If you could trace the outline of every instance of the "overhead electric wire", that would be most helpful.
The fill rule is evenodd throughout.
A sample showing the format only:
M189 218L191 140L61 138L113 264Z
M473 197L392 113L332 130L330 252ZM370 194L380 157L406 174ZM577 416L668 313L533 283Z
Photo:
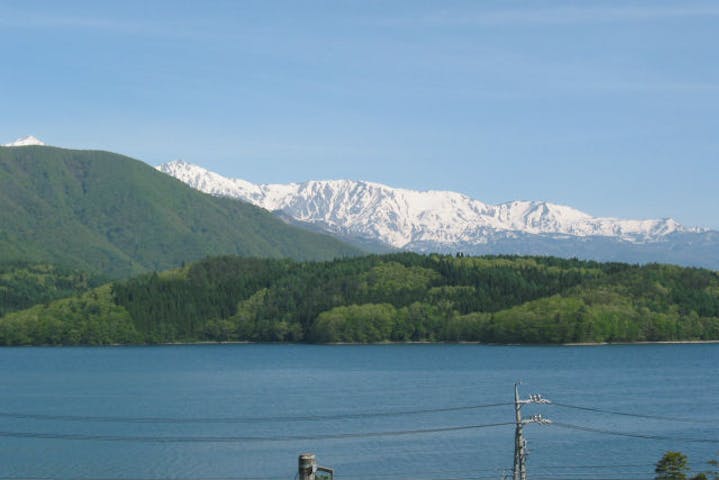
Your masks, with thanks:
M603 471L601 474L593 471L553 471L549 469L543 469L534 467L538 473L533 475L533 478L541 478L545 477L552 478L583 478L592 477L597 475L610 476L632 476L641 475L654 472L654 466L650 469L645 468L640 470L623 470Z
M551 469L604 469L627 468L638 468L649 467L654 468L656 464L652 463L640 463L635 464L623 464L601 465L567 465L567 464L551 466L537 465L536 468Z
M496 480L497 476L477 476L477 472L497 472L508 472L512 469L496 467L491 469L486 468L482 469L447 470L425 471L414 473L373 473L371 477L385 478L396 480ZM285 479L287 475L261 476L207 476L167 477L81 477L65 476L61 477L53 476L0 476L0 480L266 480ZM638 476L643 472L617 472L617 476L589 477L584 475L593 475L590 471L578 475L577 480L654 480L647 477ZM566 466L572 468L594 468L599 467L611 469L612 465L580 465L572 466L562 465L548 468L560 468ZM550 480L557 476L541 468L542 474L532 476L538 480ZM352 479L365 478L368 475L352 474L344 474L342 478ZM654 467L654 464L643 464L641 465ZM559 475L572 475L571 472ZM563 480L571 480L571 476Z
M216 477L212 476L206 477L201 476L193 477L81 477L65 476L61 477L55 476L0 476L0 480L279 480L277 479L285 480L289 475L277 475L273 476L254 476L240 477L236 476Z
M549 477L550 478L582 478L596 476L598 472L590 471L553 471L549 469L534 468L540 473L533 475L533 478ZM623 476L634 475L641 475L650 472L654 472L653 466L651 469L631 470L614 470L609 472L605 471L600 474L603 475L608 476L611 475Z
M551 480L555 478L560 478L563 480L654 480L653 476L648 478L649 472L631 472L616 475L615 477L590 477L557 477L550 475L532 475L532 478L539 480ZM424 472L417 474L407 474L380 478L387 478L391 480L439 480L438 477L422 476ZM489 478L493 480L498 480L502 478L502 474L499 471L495 477L475 477L470 474L441 479L444 480L460 479L465 480L483 478ZM353 480L356 479L366 479L368 475L342 475L342 478ZM506 475L511 477L511 469L507 469ZM375 478L374 474L371 478Z
M376 417L385 417L455 412L512 405L512 402L499 402L497 403L479 404L427 409L375 411L348 413L308 415L257 416L215 417L172 417L106 416L50 414L4 411L0 411L0 417L22 419L85 422L136 423L165 423L169 424L220 423L252 423L275 422L297 422L352 419ZM550 404L564 408L640 418L692 423L710 423L719 422L719 419L695 419L645 414L627 412L556 402Z
M555 421L551 424L563 428L570 429L594 433L598 433L611 435L654 440L667 440L679 442L694 443L714 443L719 444L719 439L693 438L647 434L631 432L624 432L585 426L564 423Z
M414 475L403 475L392 478L395 480L498 480L496 476L486 476L482 477L469 475L469 476L461 475L463 476L447 477L441 477ZM342 478L361 478L366 479L369 477L374 477L373 473L372 475L357 476L351 477L347 477L343 474Z
M497 473L511 470L508 468L501 467L493 468L468 468L470 467L462 469L421 470L421 472L409 473L394 472L378 473L372 473L372 478L382 478L395 479L404 478L410 475L414 478L423 475L451 475L455 476L460 475L466 475L470 476L479 472L488 473ZM366 479L368 475L364 474L343 474L342 479Z
M391 477L394 480L498 480L497 476L487 476L481 477L469 475L465 476L466 475L451 477L446 477L424 476L420 474L398 474L397 476ZM375 478L376 474L367 475L356 475L352 476L342 475L342 478L367 479L368 477Z
M212 423L238 423L293 422L353 419L443 413L513 405L510 401L498 403L480 404L428 409L377 411L319 415L240 417L148 417L114 416L67 415L42 414L18 412L0 412L0 417L22 419L62 421L87 422L134 423L181 424Z
M633 463L635 464L591 465L573 465L569 464L555 465L536 465L533 467L541 470L544 472L550 472L553 470L610 469L615 470L618 468L624 469L629 468L649 468L653 471L656 465L653 463ZM444 469L437 471L431 471L423 470L421 474L461 474L475 472L495 472L510 471L512 468L497 466L493 468L466 468L457 470L455 469ZM382 478L391 477L398 477L402 475L401 473L391 473L373 473L371 477L378 477ZM342 475L343 478L365 478L367 475L350 475ZM556 475L563 475L576 474L573 472L566 472L562 473L556 473ZM624 474L629 473L635 473L628 470L622 470L620 473ZM580 474L592 474L592 472L584 472Z
M54 476L0 476L0 480L274 480L278 479L285 480L289 475L277 475L273 476L248 476L244 477L234 476L217 476L175 477L92 477Z
M719 419L693 419L680 417L676 417L656 415L626 412L599 408L575 405L558 402L552 402L551 405L570 409L589 411L597 413L601 413L640 418L691 423L715 423L719 422Z
M104 441L150 443L224 443L290 441L331 440L393 436L399 436L451 432L503 426L514 425L514 421L490 424L456 426L422 429L373 432L316 435L288 435L261 437L251 436L154 436L86 434L0 431L0 437L42 439L72 440L81 441Z
M277 476L247 477L232 476L222 477L204 477L200 476L194 477L74 477L20 476L0 476L0 480L274 480L278 479L285 480L292 475ZM424 477L416 475L398 474L392 478L395 480L479 480L497 480L497 477L479 477L470 475L459 477ZM342 478L359 478L366 479L368 475L342 475ZM373 478L378 476L375 474L371 474ZM443 472L435 472L440 474Z
M575 479L571 478L562 479L565 480L655 480L655 477L631 477L623 476L621 477L602 477L580 478ZM532 478L538 480L552 480L556 477L548 476L544 476L546 477L532 475Z
M0 480L268 480L283 479L287 476L278 475L273 476L228 476L166 477L80 477L66 476L62 477L52 476L0 476ZM397 474L390 476L395 480L496 480L498 477L466 475L447 477L434 476L434 475L452 473L450 470L443 472L421 472L428 476L424 476L416 474ZM581 479L584 480L653 480L653 478L645 477L615 476L617 477L594 477L590 479ZM367 478L367 475L342 475L342 478L356 479L357 478ZM552 476L544 476L540 475L532 477L541 480L551 480ZM371 477L377 477L377 474L372 474ZM378 475L381 477L389 477L386 475Z
M400 472L388 473L372 474L372 478L380 478L392 480L399 480L405 478L421 479L423 475L444 475L449 474L455 476L469 477L479 472L484 473L492 472L499 475L503 472L510 472L512 468L504 468L500 467L492 468L469 468L459 469L461 470L444 469L436 471L430 471L424 470L420 472L412 473L398 473ZM532 475L532 478L543 479L550 479L556 477L566 480L574 476L579 477L585 480L595 480L586 476L598 475L596 472L553 472L554 469L567 467L572 468L613 469L622 465L609 465L563 466L551 466L547 467L535 466L541 473L537 475ZM635 465L644 469L635 471L627 470L600 473L599 475L607 476L614 472L617 476L617 480L620 476L623 480L632 475L636 476L654 471L655 464ZM343 474L341 478L352 479L366 478L368 475L350 474Z

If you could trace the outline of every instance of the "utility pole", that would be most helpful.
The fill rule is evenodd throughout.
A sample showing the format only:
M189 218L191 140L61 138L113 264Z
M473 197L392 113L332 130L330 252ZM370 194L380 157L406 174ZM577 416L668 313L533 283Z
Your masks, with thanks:
M325 479L334 480L334 469L326 467L318 466L316 455L311 453L304 453L299 455L298 460L298 471L297 480L310 480ZM325 475L317 475L317 472L321 472Z
M298 480L315 480L315 474L317 470L317 461L315 455L311 453L305 453L299 455L298 462Z
M545 425L551 424L551 420L546 419L539 415L534 415L527 419L522 419L521 407L526 404L534 403L543 404L548 404L552 402L537 394L530 395L528 399L520 399L518 388L519 383L515 383L515 398L514 402L515 410L515 421L516 425L515 434L515 445L513 475L513 480L527 480L526 464L527 452L527 444L523 434L523 426L527 424L534 423Z

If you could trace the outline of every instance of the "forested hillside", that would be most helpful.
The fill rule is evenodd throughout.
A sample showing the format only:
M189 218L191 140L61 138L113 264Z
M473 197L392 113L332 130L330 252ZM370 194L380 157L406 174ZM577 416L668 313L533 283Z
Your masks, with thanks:
M420 341L477 341L491 343L558 343L719 339L719 273L707 270L663 265L642 266L540 257L460 257L403 253L319 262L245 258L228 256L209 258L183 268L161 273L147 274L0 318L0 344L62 344L147 343L186 341L341 342Z
M314 233L288 225L266 211L240 201L203 194L137 160L108 152L71 150L42 146L0 147L0 263L21 261L58 264L115 278L121 278L144 272L172 268L210 255L233 254L263 257L306 259L325 259L360 254L359 250L328 236Z
M99 285L104 280L100 277L72 269L46 264L33 264L25 262L0 263L0 317L9 312L27 308L37 304L73 295Z

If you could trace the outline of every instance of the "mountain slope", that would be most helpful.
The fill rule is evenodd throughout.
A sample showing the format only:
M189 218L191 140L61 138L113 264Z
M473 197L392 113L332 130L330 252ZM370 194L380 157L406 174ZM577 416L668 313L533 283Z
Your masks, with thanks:
M300 222L314 225L341 238L369 243L378 242L391 247L420 252L463 252L471 254L503 253L556 255L635 262L657 261L719 268L719 243L714 233L683 226L672 219L650 220L630 220L595 217L570 207L543 202L517 201L491 205L454 192L432 191L423 192L394 188L376 183L344 180L316 181L283 185L256 185L240 179L229 179L201 167L183 162L170 162L156 168L199 190L216 195L242 199ZM704 245L700 251L693 251L696 244Z
M243 202L203 194L157 171L143 162L109 152L69 150L43 146L0 147L0 261L20 260L57 263L118 277L150 270L166 269L207 255L227 254L304 259L319 259L358 254L358 250L327 236L312 233L290 226L263 210Z

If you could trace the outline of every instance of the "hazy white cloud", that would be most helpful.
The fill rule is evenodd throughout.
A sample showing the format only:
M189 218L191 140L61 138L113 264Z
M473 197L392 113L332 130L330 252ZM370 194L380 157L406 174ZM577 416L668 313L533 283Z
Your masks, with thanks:
M92 29L114 31L132 32L145 29L152 26L140 22L88 17L48 15L31 12L8 12L2 11L0 14L0 25L5 27L22 28L58 28L81 29Z
M602 84L590 84L589 87L596 90L619 91L626 91L639 93L643 92L648 93L662 93L666 92L673 93L693 93L702 94L706 93L719 92L719 83L680 81L648 80L650 81L621 81L609 82Z
M0 28L7 29L67 30L130 35L170 37L187 37L195 32L185 21L181 23L167 18L161 20L142 18L115 18L86 15L73 15L51 14L43 12L32 11L4 10L0 9Z
M520 25L542 25L611 22L644 21L669 18L713 16L719 16L719 2L708 4L679 3L671 5L657 3L640 5L593 5L589 6L573 5L517 8L509 9L461 11L448 9L410 17L387 18L381 22L385 25L408 25L412 24L432 26L458 26L462 25L493 26Z

